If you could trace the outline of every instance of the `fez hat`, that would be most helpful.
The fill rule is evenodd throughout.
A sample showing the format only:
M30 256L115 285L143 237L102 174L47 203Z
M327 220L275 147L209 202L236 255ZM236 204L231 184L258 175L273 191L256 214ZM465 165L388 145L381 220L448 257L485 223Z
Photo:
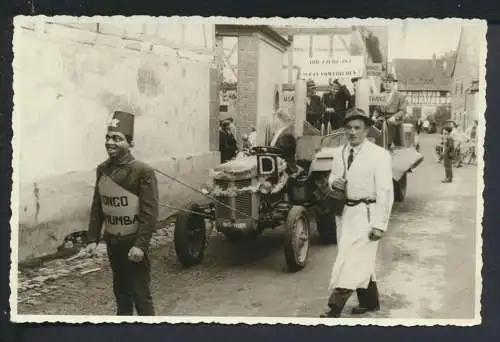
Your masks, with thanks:
M356 119L360 119L364 121L369 126L373 126L374 122L364 110L357 108L351 108L347 111L343 124L345 125L350 121Z
M133 138L134 132L134 115L130 113L122 111L115 111L112 119L108 124L108 132L120 132L129 137Z
M351 77L351 82L354 83L358 81L358 80L362 78L360 77L353 77L352 79Z
M397 82L397 80L393 74L388 74L384 77L384 81L395 82Z

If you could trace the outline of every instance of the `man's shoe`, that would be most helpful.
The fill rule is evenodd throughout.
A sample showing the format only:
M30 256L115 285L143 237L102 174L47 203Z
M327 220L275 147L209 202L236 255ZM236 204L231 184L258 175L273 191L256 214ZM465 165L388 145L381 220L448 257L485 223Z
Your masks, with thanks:
M445 179L446 180L441 181L441 183L451 183L451 180Z
M331 310L327 312L324 312L326 313L320 315L320 318L339 318L340 316L341 315L336 312L332 310Z
M351 313L354 315L361 315L370 312L375 312L380 310L380 308L379 306L372 308L366 308L362 306L358 306L353 308Z

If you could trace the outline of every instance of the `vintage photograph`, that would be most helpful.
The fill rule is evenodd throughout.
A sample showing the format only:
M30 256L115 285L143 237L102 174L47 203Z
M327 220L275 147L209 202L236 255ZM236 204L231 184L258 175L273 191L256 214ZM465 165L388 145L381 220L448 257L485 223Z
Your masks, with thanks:
M19 16L14 19L14 75L13 148L11 315L14 322L150 322L291 323L313 325L473 325L481 323L483 180L483 152L486 100L486 22L481 20L446 19L321 19L162 17L71 17Z

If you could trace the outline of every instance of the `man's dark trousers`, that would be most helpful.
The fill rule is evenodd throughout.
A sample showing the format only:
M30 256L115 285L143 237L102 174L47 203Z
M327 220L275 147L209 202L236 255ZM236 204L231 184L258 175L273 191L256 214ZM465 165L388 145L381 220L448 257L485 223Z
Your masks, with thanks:
M356 293L358 298L359 303L359 307L353 309L353 314L362 313L366 310L368 311L375 310L379 309L380 306L379 301L379 295L377 286L375 280L374 282L371 278L367 289L360 288L356 289ZM330 309L330 314L335 317L339 317L347 301L351 295L354 291L349 289L335 288L332 292L328 300L328 305ZM365 309L360 312L358 308Z
M134 304L138 315L145 316L155 316L152 297L150 289L150 274L151 268L150 259L147 251L144 251L144 257L142 261L138 262L133 262L128 259L128 254L130 249L133 245L135 240L128 237L116 238L118 237L108 237L106 242L108 255L113 275L113 288L116 300L117 308L117 315L133 315Z
M445 179L449 181L452 181L453 179L453 171L452 169L453 165L453 161L451 157L449 156L449 152L446 152L444 155L443 159L443 163L445 170Z

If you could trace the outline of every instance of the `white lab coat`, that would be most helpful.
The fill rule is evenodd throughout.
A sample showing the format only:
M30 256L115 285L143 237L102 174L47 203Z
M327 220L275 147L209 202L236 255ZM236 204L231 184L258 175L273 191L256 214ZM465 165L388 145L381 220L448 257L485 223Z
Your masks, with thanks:
M346 175L346 197L351 200L366 199L375 199L376 203L367 205L363 203L353 206L345 206L341 217L336 217L338 240L338 253L332 269L329 289L340 288L352 289L367 288L371 277L375 282L375 262L379 241L369 241L369 233L372 227L386 231L393 203L392 163L390 153L384 149L367 140L360 145L359 151L355 155L354 160ZM344 160L346 166L349 152L349 144L343 155L343 145L335 150L332 169L329 179L329 185L337 177L342 177L344 168Z

